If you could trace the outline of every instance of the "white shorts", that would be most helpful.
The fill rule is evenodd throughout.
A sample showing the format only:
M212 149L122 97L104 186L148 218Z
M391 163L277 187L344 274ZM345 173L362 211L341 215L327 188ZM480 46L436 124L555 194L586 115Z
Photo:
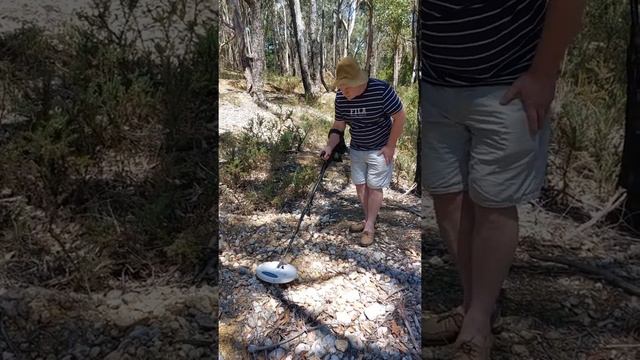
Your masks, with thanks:
M424 89L421 95L422 139L422 181L428 192L435 195L466 191L475 203L487 207L508 207L532 200L538 197L544 181L550 132L549 121L534 137L529 134L527 118L520 100L515 100L507 105L500 105L500 99L508 89L508 86L498 86L467 88L451 88L435 86L423 83Z
M360 185L367 184L368 188L379 189L389 187L392 178L393 168L393 162L387 165L383 154L379 154L381 150L364 151L350 150L351 164L351 172L352 182L356 185Z

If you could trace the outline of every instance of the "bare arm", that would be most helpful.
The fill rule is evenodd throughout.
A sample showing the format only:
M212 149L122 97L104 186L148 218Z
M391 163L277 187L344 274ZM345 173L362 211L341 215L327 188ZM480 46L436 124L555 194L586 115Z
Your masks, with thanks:
M327 144L321 153L321 156L324 160L328 160L333 150L340 142L340 138L339 134L331 133L327 141ZM337 129L344 132L346 125L346 121L335 120L331 128Z
M334 133L329 136L327 144L327 147L331 147L332 150L334 148L339 144L340 140L340 136ZM346 122L338 120L335 120L332 126L332 128L340 130L340 131L344 132L344 131L346 127Z
M393 123L391 131L389 140L387 144L393 146L395 149L397 142L401 135L403 131L404 124L406 120L406 113L403 109L392 115Z
M505 94L501 101L502 104L507 104L516 98L520 98L523 104L531 134L535 134L539 129L543 128L545 122L548 117L548 111L555 95L556 82L567 49L582 26L582 19L585 7L585 0L549 0L543 31L530 69L517 79Z
M382 148L380 152L384 157L387 164L390 164L393 160L398 139L402 133L404 124L406 119L406 115L404 109L399 111L392 115L393 121L390 137L386 145Z
M556 77L560 69L567 49L582 27L582 23L586 0L549 0L544 27L530 71L532 74L536 74L544 76Z

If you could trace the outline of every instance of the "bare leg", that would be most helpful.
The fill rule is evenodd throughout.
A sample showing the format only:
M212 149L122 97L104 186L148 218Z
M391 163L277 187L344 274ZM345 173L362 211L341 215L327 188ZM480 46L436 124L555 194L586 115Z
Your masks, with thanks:
M449 194L433 195L434 205L438 226L440 230L441 236L447 244L449 251L455 262L460 276L463 289L463 308L466 313L471 303L472 289L471 285L472 255L472 250L471 246L474 223L474 212L473 203L469 197L467 192L458 192Z
M364 231L369 231L367 232L373 233L376 220L378 213L382 203L383 197L383 189L372 189L367 186L367 193L368 197L367 202L367 215L365 227Z
M364 215L364 222L366 222L367 216L368 197L366 184L361 184L363 185L355 185L357 194L362 206Z
M516 207L498 208L488 208L475 205L475 226L473 235L472 254L472 266L473 282L470 307L465 316L462 328L458 340L467 340L477 337L489 336L491 330L490 325L491 315L494 308L503 283L508 273L513 260L518 240L518 215Z

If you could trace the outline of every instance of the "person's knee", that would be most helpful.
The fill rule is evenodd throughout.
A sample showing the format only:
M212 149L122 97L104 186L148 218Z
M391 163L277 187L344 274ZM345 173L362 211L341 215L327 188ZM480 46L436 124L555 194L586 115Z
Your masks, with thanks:
M377 192L382 193L384 188L385 187L380 184L370 183L368 182L366 185L368 191L372 193Z
M456 192L440 193L432 193L431 196L434 202L443 203L443 204L452 203L456 203L461 202L465 194L465 192L461 191L454 191Z
M384 180L385 179L368 179L366 184L367 188L369 191L373 191L382 192L384 188L388 187L389 186L389 182Z

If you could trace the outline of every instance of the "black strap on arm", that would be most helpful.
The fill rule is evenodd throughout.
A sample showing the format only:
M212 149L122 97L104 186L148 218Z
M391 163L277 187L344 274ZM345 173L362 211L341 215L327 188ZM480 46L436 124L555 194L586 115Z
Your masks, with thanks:
M346 144L344 138L344 132L340 130L335 128L331 128L328 133L328 137L335 133L339 136L339 144L334 147L330 161L341 162L342 162L342 156L346 151L347 149Z

